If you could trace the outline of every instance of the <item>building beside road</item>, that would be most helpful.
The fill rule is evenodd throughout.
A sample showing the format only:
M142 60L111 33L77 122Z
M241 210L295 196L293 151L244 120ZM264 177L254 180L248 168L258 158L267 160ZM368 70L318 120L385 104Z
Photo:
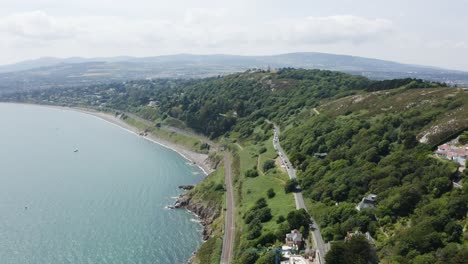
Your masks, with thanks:
M291 247L295 247L300 248L300 247L302 244L302 234L296 229L295 229L291 231L291 233L286 234L285 242L287 246Z
M452 160L458 163L463 167L465 167L466 163L466 159L468 159L468 146L467 144L458 146L451 142L438 146L438 148L435 152L436 155L442 158L449 159L447 160Z

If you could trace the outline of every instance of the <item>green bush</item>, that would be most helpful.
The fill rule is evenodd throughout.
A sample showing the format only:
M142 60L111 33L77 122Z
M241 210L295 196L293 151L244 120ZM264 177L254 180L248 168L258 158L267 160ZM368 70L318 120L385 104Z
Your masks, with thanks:
M263 223L263 222L267 222L272 219L271 209L269 207L265 207L260 209L259 209L255 211L256 217L257 218Z
M286 220L284 216L282 215L280 215L276 221L277 224L279 224L285 221Z
M273 198L276 194L273 189L274 188L269 188L271 189L268 189L267 193L267 197L271 199L272 198Z
M248 227L247 239L250 240L256 239L261 236L262 227L259 221L259 220L256 219L250 223Z
M224 190L224 185L220 183L215 186L215 191L224 191L225 189Z
M250 169L245 172L245 176L248 177L253 178L258 176L259 175L257 170L255 169Z
M263 165L263 171L266 172L271 169L275 167L275 161L273 160L266 160Z

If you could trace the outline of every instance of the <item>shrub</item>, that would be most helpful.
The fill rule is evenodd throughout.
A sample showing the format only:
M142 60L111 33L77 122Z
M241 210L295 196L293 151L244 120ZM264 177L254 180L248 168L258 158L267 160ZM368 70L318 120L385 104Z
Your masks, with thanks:
M273 198L276 194L273 189L274 188L269 188L271 189L268 189L267 193L267 197L271 199L272 198Z
M267 203L265 199L266 198L261 198L257 200L251 210L261 209L262 208L267 207Z
M263 235L258 239L257 244L262 245L274 244L276 240L276 235L273 233L269 232L269 233Z
M255 264L259 257L257 253L246 253L248 254L243 254L241 255L236 263L243 264Z
M276 221L277 224L279 224L285 221L286 220L284 216L282 215L280 215Z
M275 161L273 160L266 160L263 165L263 171L266 172L271 169L275 167Z
M224 185L220 183L215 186L215 191L224 191L225 189L224 190Z
M257 221L253 221L250 225L249 223L248 230L249 230L247 234L247 238L248 240L252 240L257 238L261 236L262 227L260 223Z
M258 176L258 171L255 169L250 169L245 172L245 176L248 177L253 178Z
M256 216L256 211L254 210L249 210L244 216L244 221L246 224L250 224L255 218Z
M256 215L256 216L263 224L263 222L267 222L272 219L271 209L269 207L265 207L254 211Z

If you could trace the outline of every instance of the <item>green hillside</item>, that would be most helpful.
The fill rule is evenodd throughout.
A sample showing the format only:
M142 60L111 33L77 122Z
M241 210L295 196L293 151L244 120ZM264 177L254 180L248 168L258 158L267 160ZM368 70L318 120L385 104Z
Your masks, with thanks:
M304 195L308 198L309 208L321 226L324 239L330 241L344 239L347 232L357 230L370 233L375 240L381 259L389 262L410 263L418 256L425 254L435 259L437 251L449 254L466 254L466 250L454 245L466 243L467 233L461 232L466 226L466 216L468 199L467 190L453 189L451 181L455 176L456 164L435 158L431 151L433 144L468 128L467 93L461 89L446 88L428 89L400 89L360 94L326 102L317 108L319 115L311 111L294 121L295 125L283 134L283 145L289 153L292 161L297 167ZM354 208L364 196L370 193L378 195L377 208L358 211ZM326 158L315 158L314 153L327 153ZM446 256L440 263L452 263L451 257ZM426 134L426 144L418 143ZM437 131L428 136L426 131Z
M172 80L160 79L128 82L4 95L1 100L89 107L107 111L127 111L154 122L161 122L198 132L220 142L232 151L237 213L236 222L238 226L235 251L240 252L282 244L285 233L293 226L288 216L295 209L292 195L284 193L287 176L279 166L271 168L264 163L272 163L277 154L272 147L272 121L281 127L281 143L297 170L300 185L309 210L322 229L322 235L325 241L342 241L349 231L369 232L375 242L378 255L383 263L461 263L468 258L467 212L468 208L468 184L461 189L453 188L451 180L455 177L456 163L433 157L432 150L437 144L468 129L468 92L458 88L449 88L439 83L410 79L375 81L362 77L331 71L282 69L277 71L252 71L221 77L198 80ZM362 198L370 193L378 195L376 208L358 211L354 208ZM268 263L269 254L237 255L240 263ZM204 251L209 252L209 244L204 246ZM336 248L346 246L336 242ZM276 194L270 198L269 189ZM345 250L332 250L333 254Z

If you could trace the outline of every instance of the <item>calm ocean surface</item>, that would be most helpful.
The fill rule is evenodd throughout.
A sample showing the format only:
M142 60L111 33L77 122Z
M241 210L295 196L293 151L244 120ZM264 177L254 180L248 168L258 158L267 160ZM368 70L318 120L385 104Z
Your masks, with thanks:
M170 210L163 208L174 202L174 197L180 195L177 185L198 183L203 177L202 172L173 151L164 148L97 118L81 113L35 106L0 104L0 264L91 263L184 263L201 244L201 226L195 222L192 215L184 210ZM80 149L75 154L74 149Z

